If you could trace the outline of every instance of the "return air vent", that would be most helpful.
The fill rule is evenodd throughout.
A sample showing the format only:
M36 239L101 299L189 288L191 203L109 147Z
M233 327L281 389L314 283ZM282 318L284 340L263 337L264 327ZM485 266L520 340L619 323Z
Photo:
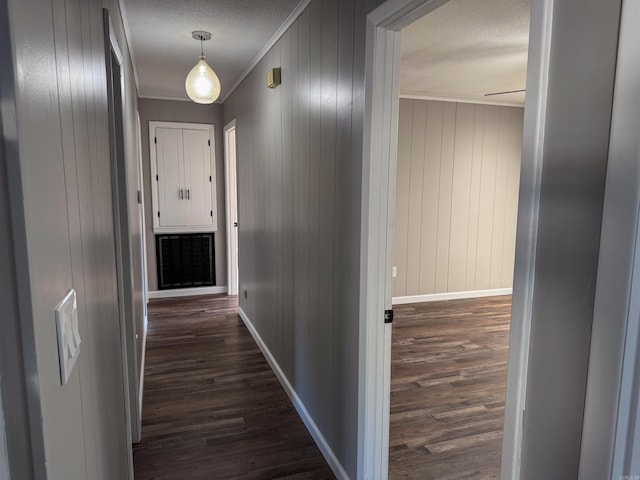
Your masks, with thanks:
M158 286L160 290L168 289L189 288L211 286L215 285L214 250L214 242L213 233L206 233L202 234L178 234L156 235L156 244L158 280Z

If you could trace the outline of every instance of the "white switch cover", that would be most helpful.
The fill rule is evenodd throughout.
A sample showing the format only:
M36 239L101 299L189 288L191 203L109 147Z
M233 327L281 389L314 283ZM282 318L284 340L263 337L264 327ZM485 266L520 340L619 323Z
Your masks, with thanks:
M397 267L395 266L393 266L392 271L392 277L395 278L396 278L397 274Z
M56 308L55 315L57 331L61 380L62 386L67 383L79 355L81 339L79 333L77 310L76 292L73 288L65 297Z

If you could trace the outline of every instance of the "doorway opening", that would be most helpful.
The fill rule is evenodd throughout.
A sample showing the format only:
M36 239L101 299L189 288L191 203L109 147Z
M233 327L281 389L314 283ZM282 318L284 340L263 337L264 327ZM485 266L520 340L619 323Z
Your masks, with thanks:
M226 211L227 250L228 288L228 295L234 296L238 295L239 287L238 242L238 225L237 184L236 151L236 121L234 120L224 127L225 159Z
M403 57L419 69L433 69L425 77L432 82L427 91L401 98L401 87L420 84L420 76L401 78L402 29L407 29L418 42L422 34L411 31L413 23L430 22L429 15L447 14L459 22L456 0L408 1L383 4L368 16L363 204L360 372L360 470L365 478L403 475L389 470L392 350L392 324L379 318L392 318L392 298L412 315L418 310L408 302L499 294L514 292L511 325L494 327L509 348L509 370L506 374L506 346L496 347L504 357L497 362L502 385L508 382L503 432L495 433L500 413L491 412L494 425L488 429L497 438L493 469L510 478L518 478L522 430L521 415L525 393L533 279L533 252L537 228L542 131L545 116L551 12L546 2L534 7L523 1L526 13L531 12L531 31L517 36L526 45L513 49L513 36L493 32L493 41L486 44L473 39L465 50L456 39L432 39L432 46L444 49L429 60L415 52ZM501 83L478 85L481 75L456 71L455 41L460 48L458 60L469 68L485 50L493 51L498 57L520 55L528 73L519 72L520 84L505 88ZM426 36L468 35L474 31L467 26L442 24L437 22L426 29ZM451 83L433 76L447 70L463 80L459 91L447 94L441 87L452 87ZM463 413L445 406L435 417L433 407L421 407L434 423ZM432 449L448 452L456 448L454 437L428 440L437 444ZM472 9L476 19L501 2L488 0ZM416 439L409 445L390 445L399 456L411 456ZM499 209L498 215L482 213L492 221L481 222L480 204ZM509 297L497 297L502 319L510 309ZM503 399L493 398L475 409L502 408ZM430 343L426 335L400 339L401 343ZM416 378L417 387L440 382L443 378ZM521 98L514 101L511 91L526 89L526 112ZM404 225L404 246L394 246L397 230ZM528 166L519 172L519 141ZM458 351L473 350L474 344L458 340ZM425 243L425 258L408 258L409 251L419 252ZM410 203L421 207L412 213L420 222L409 222ZM419 416L413 411L416 423L408 428L420 432ZM416 359L396 360L394 368L411 363ZM397 214L396 203L406 209L403 219ZM479 168L476 159L487 160L482 183L482 161ZM479 380L460 377L456 381L471 383ZM424 160L432 156L438 159L437 166ZM510 155L497 155L500 148L510 151ZM493 229L502 233L494 244ZM404 268L395 261L404 254ZM497 68L503 64L497 57L492 65ZM451 235L457 226L464 235ZM513 274L513 256L519 268ZM420 271L423 266L432 268L427 274ZM528 17L517 22L529 26ZM462 276L448 275L451 268ZM432 289L421 291L421 282ZM493 268L492 256L500 259ZM474 270L468 273L467 264L473 264ZM443 352L430 352L431 359ZM471 229L469 218L477 218ZM474 438L461 442L473 445ZM518 238L516 250L515 236L516 222ZM480 59L476 65L487 67ZM443 69L442 61L451 62ZM486 249L487 255L477 256Z
M131 200L127 198L128 182L124 127L124 87L123 56L114 33L108 10L103 9L103 18L108 110L112 208L113 212L118 305L122 367L123 389L125 412L124 418L127 446L129 478L133 479L133 464L132 443L140 439L141 417L139 398L139 384L140 380L137 345L139 337L136 333L136 319L143 320L143 300L134 298L138 282L144 284L141 259L136 253L137 246L131 241L135 228L129 217L129 205ZM142 218L138 203L133 220L137 221ZM140 187L136 179L135 187ZM141 200L140 193L137 198Z
M389 446L389 478L400 478L408 471L416 478L439 478L464 472L489 478L500 477L501 453L515 251L530 13L530 4L525 1L483 0L478 10L469 8L468 0L450 0L401 31L400 88L392 284L394 312L392 335Z

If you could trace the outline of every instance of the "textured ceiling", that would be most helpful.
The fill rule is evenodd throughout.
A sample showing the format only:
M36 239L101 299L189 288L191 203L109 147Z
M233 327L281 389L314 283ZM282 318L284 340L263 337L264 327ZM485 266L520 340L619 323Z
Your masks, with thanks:
M213 33L212 40L204 43L205 54L208 62L220 78L223 98L247 66L296 6L300 0L125 0L130 39L137 70L139 95L145 97L187 99L184 87L185 77L197 61L201 45L190 36L193 30L204 30Z
M480 101L496 101L524 105L524 93L485 97L485 93L525 89L530 9L530 0L451 0L442 6L406 28L402 32L402 49L400 94Z

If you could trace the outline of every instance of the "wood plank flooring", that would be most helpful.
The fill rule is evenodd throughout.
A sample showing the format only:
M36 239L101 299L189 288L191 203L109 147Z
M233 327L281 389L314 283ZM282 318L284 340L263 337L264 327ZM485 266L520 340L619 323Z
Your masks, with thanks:
M135 480L291 479L334 479L332 473L248 331L237 315L237 298L222 296L158 300L150 303L144 387L142 442L134 447Z
M440 480L499 479L505 394L508 341L511 307L511 296L502 296L395 306L393 331L390 439L390 479Z

